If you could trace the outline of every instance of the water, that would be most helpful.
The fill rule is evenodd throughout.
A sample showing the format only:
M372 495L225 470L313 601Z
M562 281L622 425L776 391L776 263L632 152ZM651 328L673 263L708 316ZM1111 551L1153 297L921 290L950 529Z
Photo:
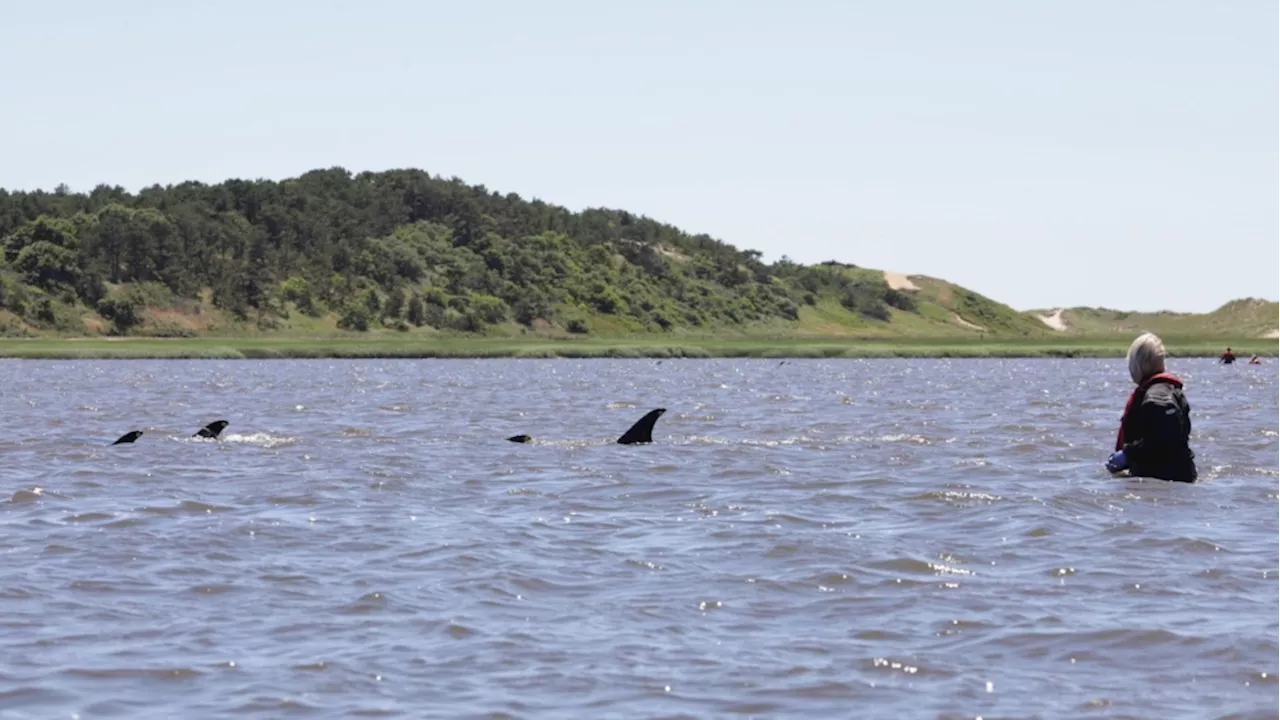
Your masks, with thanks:
M1122 360L829 360L136 361L0 362L0 718L286 717L611 718L670 717L1276 717L1278 686L1277 367L1178 359L1170 367L1187 380L1201 484L1111 478L1103 469L1130 384ZM651 446L619 446L610 442L651 407L666 407ZM216 418L231 421L220 441L191 440L189 435ZM147 431L135 445L105 446L134 427ZM540 440L527 446L502 441L519 432Z

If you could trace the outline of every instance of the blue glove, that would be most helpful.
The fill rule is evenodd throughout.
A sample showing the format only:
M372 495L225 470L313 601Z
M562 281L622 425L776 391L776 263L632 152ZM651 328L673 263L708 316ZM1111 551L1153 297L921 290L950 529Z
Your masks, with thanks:
M1117 473L1127 468L1127 459L1123 450L1121 450L1114 453L1109 459L1106 464L1107 470L1112 473Z

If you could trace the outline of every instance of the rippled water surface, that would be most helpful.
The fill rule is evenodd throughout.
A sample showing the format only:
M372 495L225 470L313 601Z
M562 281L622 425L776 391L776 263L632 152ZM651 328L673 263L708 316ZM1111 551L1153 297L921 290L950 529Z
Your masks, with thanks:
M1178 359L1170 367L1186 379L1202 482L1190 485L1110 477L1103 468L1130 385L1123 360L525 360L0 362L0 718L373 716L557 718L724 717L1276 717L1278 695L1277 367ZM653 406L667 408L648 446L623 446L611 442ZM218 441L190 439L196 429L218 418L231 422ZM147 431L134 445L106 445L135 427ZM518 432L536 437L526 446L503 441Z

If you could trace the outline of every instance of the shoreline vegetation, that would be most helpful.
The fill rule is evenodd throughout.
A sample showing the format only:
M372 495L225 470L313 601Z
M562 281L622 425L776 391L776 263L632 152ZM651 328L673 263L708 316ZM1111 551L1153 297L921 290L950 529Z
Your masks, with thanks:
M1231 299L1211 312L1132 312L1084 306L1021 310L947 280L830 260L806 265L785 257L766 263L762 253L620 209L589 208L578 211L410 168L354 173L336 166L281 180L247 179L155 185L133 192L103 183L85 192L70 189L0 192L0 356L29 358L294 357L1117 357L1143 330L1158 333L1174 355L1217 356L1229 345L1239 354L1275 355L1280 331L1280 302L1256 298ZM847 252L859 254L856 238Z
M1124 358L1132 337L1087 339L1009 340L797 338L665 338L631 337L579 339L453 337L424 339L389 337L317 337L83 338L0 339L0 358L53 360L86 359L310 359L403 358L407 359L454 358L765 358L780 359L853 358ZM1277 341L1167 338L1165 342L1172 357L1217 357L1229 345L1243 364L1251 354L1269 358L1277 357Z

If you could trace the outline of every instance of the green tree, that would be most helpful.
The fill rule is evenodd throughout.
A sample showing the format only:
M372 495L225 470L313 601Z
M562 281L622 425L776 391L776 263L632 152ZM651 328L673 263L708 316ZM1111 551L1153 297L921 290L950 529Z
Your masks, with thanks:
M384 318L395 321L401 319L404 309L404 295L402 291L398 290L392 290L388 295L382 310Z
M415 292L408 300L406 311L406 318L410 324L420 327L426 323L426 316L424 304L422 298Z
M97 304L97 312L104 318L113 322L115 334L123 335L141 322L138 305L131 299L125 298L105 298Z
M49 291L55 291L61 288L73 288L80 281L80 272L75 251L44 240L38 240L22 248L13 263L14 269L23 274L26 282Z
M285 282L281 284L280 297L287 302L292 302L299 311L309 315L314 315L317 311L314 298L310 284L305 278L296 275L288 278Z
M367 307L361 304L354 304L347 307L338 322L338 326L340 329L364 332L369 330L370 326L370 313Z

